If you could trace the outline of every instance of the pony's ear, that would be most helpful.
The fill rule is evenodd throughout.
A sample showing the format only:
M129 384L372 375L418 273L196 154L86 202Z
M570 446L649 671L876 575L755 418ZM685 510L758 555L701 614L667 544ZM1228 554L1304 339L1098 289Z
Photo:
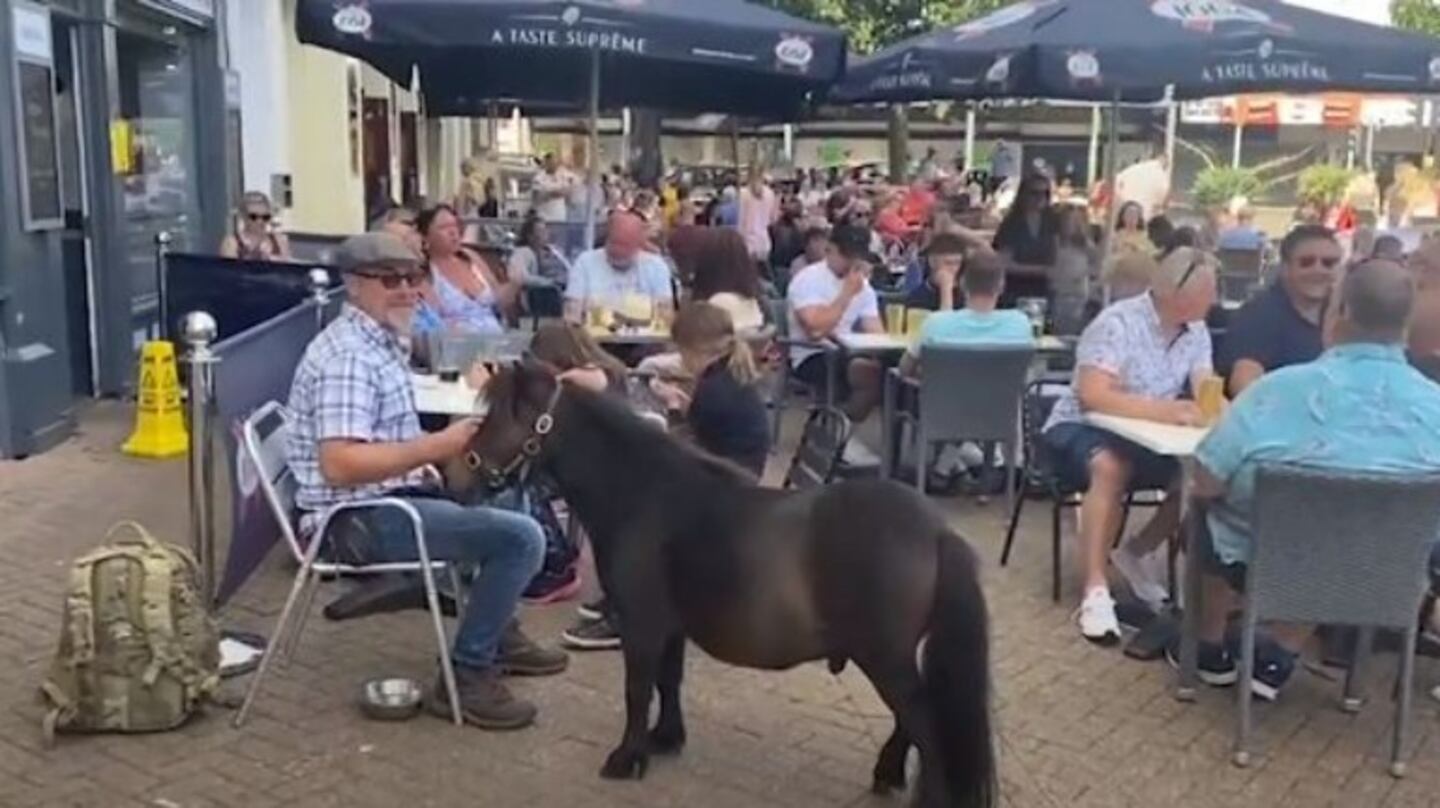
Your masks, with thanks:
M531 360L518 362L514 367L515 381L518 398L542 407L549 398L555 386L559 383L557 375L550 365Z

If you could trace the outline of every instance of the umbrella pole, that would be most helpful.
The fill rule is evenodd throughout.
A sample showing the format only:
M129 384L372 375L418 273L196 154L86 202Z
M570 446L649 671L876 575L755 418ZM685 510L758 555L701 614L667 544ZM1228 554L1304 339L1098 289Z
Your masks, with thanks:
M1088 155L1086 188L1087 192L1093 191L1095 183L1098 178L1098 166L1100 154L1100 141L1103 115L1101 105L1096 104L1091 107L1091 124Z
M1108 136L1106 159L1106 188L1108 189L1109 203L1105 214L1106 220L1102 245L1102 255L1109 257L1110 247L1116 227L1119 208L1118 190L1117 186L1120 109L1121 93L1117 90L1112 99ZM1110 303L1108 286L1105 293L1105 304Z
M589 114L588 127L589 149L587 171L586 205L583 250L594 248L597 224L596 220L599 150L599 135L598 126L600 95L600 54L598 49L592 49L588 109Z
M975 170L975 157L977 114L973 102L971 102L966 112L966 132L964 144L964 158L965 170L969 172Z

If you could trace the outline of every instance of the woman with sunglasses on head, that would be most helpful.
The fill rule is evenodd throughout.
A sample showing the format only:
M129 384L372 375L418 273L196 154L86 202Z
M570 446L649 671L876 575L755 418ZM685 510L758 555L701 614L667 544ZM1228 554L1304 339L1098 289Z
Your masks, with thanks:
M496 334L504 331L505 314L512 311L520 298L523 278L511 277L502 283L484 260L462 243L460 218L449 205L440 205L422 212L416 223L425 244L425 249L440 315L449 328L468 333Z
M1051 206L1052 182L1044 174L1031 174L1022 180L1014 201L996 233L992 247L1009 262L1006 289L1000 306L1011 307L1018 298L1030 297L1049 298L1048 276L1057 258L1059 225L1058 218Z
M220 253L223 257L251 261L290 261L290 250L287 238L273 228L273 211L270 200L264 193L252 191L244 194L233 232L226 236L220 246Z

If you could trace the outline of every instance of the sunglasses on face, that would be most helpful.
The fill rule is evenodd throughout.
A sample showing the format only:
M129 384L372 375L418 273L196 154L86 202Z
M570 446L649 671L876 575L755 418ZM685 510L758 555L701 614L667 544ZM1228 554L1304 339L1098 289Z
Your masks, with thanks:
M418 288L426 280L426 273L421 271L413 272L351 272L352 275L363 278L378 281L384 289L392 291L398 289L403 283L411 288Z
M1337 256L1324 256L1306 255L1297 258L1296 263L1299 267L1306 269L1314 268L1317 265L1322 265L1328 269L1333 269L1339 265L1341 258Z
M250 221L259 222L268 222L272 220L272 214L266 213L247 213L246 216Z
M1184 288L1189 281L1203 262L1197 259L1190 264L1186 271L1181 277L1176 287L1177 291Z

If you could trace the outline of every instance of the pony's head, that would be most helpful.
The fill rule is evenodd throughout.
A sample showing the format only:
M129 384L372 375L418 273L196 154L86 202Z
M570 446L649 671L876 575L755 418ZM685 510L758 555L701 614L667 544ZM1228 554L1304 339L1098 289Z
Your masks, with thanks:
M497 485L521 474L541 453L555 426L555 411L562 388L553 370L534 362L523 362L501 368L487 386L488 411L483 425L477 432L464 456L465 464L470 473Z

